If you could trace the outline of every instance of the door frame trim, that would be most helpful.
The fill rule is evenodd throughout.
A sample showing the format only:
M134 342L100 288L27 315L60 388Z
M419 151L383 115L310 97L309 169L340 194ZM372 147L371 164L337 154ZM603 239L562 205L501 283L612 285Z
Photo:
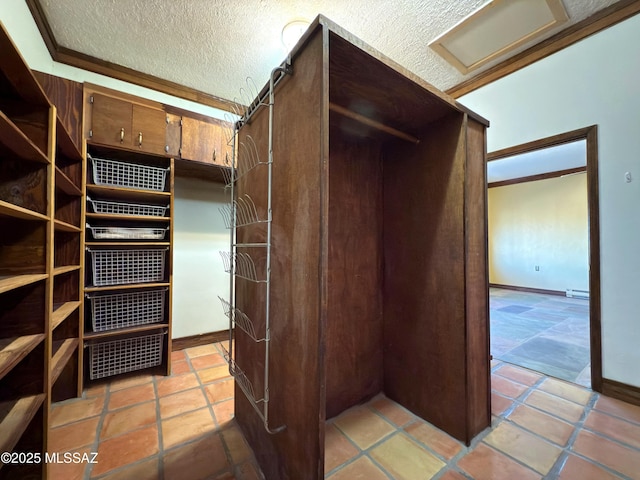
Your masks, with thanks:
M587 201L588 205L589 235L589 287L590 291L589 306L590 332L591 382L591 389L597 392L602 392L603 387L601 333L601 292L600 269L600 237L599 214L598 163L597 124L587 127L544 138L507 148L487 153L487 162L496 160L523 153L581 140L586 140Z

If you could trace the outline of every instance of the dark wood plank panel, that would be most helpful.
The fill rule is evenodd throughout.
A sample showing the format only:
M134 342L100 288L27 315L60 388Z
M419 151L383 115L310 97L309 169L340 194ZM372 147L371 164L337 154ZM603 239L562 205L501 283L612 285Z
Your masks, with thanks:
M471 439L491 423L490 396L489 316L487 248L487 189L485 156L486 152L485 127L467 117L467 134L465 180L466 185L464 214L465 220L466 251L465 255L466 327L466 360L467 406L467 433L465 441L468 445Z
M82 83L48 74L36 71L33 71L34 75L42 87L49 99L56 107L58 116L68 133L77 149L82 150L82 122L83 100L83 90Z
M336 128L331 130L329 146L329 230L327 322L326 329L326 409L328 419L382 390L383 358L382 346L383 328L382 305L382 163L380 143L375 141L362 142L340 129L340 123L331 117Z
M465 250L463 213L464 203L464 136L461 132L463 115L456 114L443 119L419 136L421 143L416 146L392 144L385 151L384 178L384 323L384 384L385 394L461 441L466 439L465 303L464 254Z
M327 133L323 131L321 105L323 82L323 38L319 32L296 60L295 73L282 82L276 93L274 122L272 292L271 305L270 425L274 428L286 423L286 430L272 436L266 432L261 421L240 390L236 387L236 417L268 480L322 479L324 460L324 400L322 396L324 381L320 313L320 285L322 281L320 267L321 179L324 166L322 160L322 140ZM263 373L263 344L257 345L239 330L236 334L237 361L260 390L263 385L258 379ZM238 279L236 285L237 305L260 326L263 288ZM267 160L267 110L263 109L240 131L240 142L246 142L249 134L258 142L261 159ZM249 193L263 212L266 195L266 169L260 167L240 182L239 193ZM239 230L239 241L254 241L265 234L256 228ZM243 150L241 146L238 154L242 158Z

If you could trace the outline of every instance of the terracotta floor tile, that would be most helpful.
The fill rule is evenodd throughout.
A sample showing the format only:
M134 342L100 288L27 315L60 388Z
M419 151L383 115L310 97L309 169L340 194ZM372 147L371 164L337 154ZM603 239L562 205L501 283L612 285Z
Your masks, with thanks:
M50 429L49 443L48 447L50 452L57 452L62 453L75 450L81 447L93 444L96 438L98 425L100 417L94 417L92 418Z
M224 366L228 369L227 364L223 357L218 353L213 354L209 354L196 357L191 359L191 364L194 369L199 370L216 366Z
M388 480L388 476L383 472L367 457L361 457L338 471L329 477L328 480Z
M418 421L404 428L405 432L449 460L461 451L463 447L461 443L457 441L442 431L423 421Z
M622 401L601 395L600 395L594 407L597 410L617 416L636 423L640 424L640 406L633 405Z
M538 382L543 376L543 375L525 369L510 365L504 365L494 372L502 376L510 379L519 383L529 386L531 386Z
M399 433L386 440L381 444L374 448L370 452L370 456L380 464L385 470L393 475L396 480L412 480L420 478L431 478L445 466L445 463L432 454L425 450L403 433Z
M453 470L449 470L443 474L440 478L440 480L467 480L467 477L466 477L459 473Z
M144 428L100 442L98 449L98 463L93 465L92 476L98 476L105 473L133 462L157 454L159 450L158 441L158 430L156 425Z
M207 479L214 475L231 469L231 465L228 462L222 442L219 435L211 435L171 450L164 455L164 476L168 479L189 479L196 480Z
M552 378L547 378L538 388L543 391L547 392L582 405L586 405L594 393L589 390L570 383Z
M183 443L209 434L215 430L215 425L209 408L204 408L199 410L194 411L167 419L162 421L163 448L168 449Z
M160 407L160 414L162 419L166 419L189 411L196 410L200 408L207 407L207 400L201 388L195 388L188 390L182 391L174 394L161 397L159 401Z
M213 404L233 397L234 393L234 381L231 377L230 379L216 382L205 386L205 390L207 394L209 401Z
M148 460L129 466L125 466L110 473L100 478L100 480L159 480L161 477L159 466L159 459L155 457Z
M569 438L574 430L574 426L559 419L532 408L525 405L520 405L507 417L512 421L525 428L536 433L561 446L565 446Z
M625 447L613 441L608 440L593 433L582 430L578 435L573 446L573 450L580 454L634 479L640 479L640 452Z
M156 401L150 401L130 407L111 412L105 415L100 435L101 440L122 434L145 426L154 424L157 420Z
M394 426L364 406L360 406L348 410L340 415L334 420L334 424L361 449L365 450L392 433L396 430Z
M507 423L501 423L495 428L485 437L484 441L504 453L520 461L540 473L546 475L552 467L562 452L561 449L529 433L514 425Z
M250 462L246 462L239 465L235 468L236 473L235 478L237 480L262 480L263 478L258 472L258 468L254 464Z
M584 407L574 403L546 393L545 392L535 391L530 394L525 401L526 404L533 406L546 412L564 419L570 422L576 423L581 418L584 411Z
M528 386L515 382L501 376L493 374L491 377L491 389L507 397L513 398L517 398L528 389Z
M619 477L615 476L598 466L577 456L569 455L557 479L562 480L619 480Z
M228 399L230 400L223 401L213 405L214 415L217 422L219 426L223 426L234 418L234 399Z
M225 428L221 429L222 438L227 450L231 457L233 464L239 464L252 458L252 452L245 439L241 431L235 422L230 422Z
M50 421L51 428L68 423L100 415L103 410L105 397L97 397L93 398L70 400L53 406Z
M415 416L396 403L384 396L380 396L369 402L369 406L372 407L390 421L399 426L405 425L415 420Z
M108 406L109 410L113 410L155 399L155 393L153 383L144 383L146 384L126 388L112 393L111 392Z
M191 359L201 356L213 354L217 354L219 353L214 344L203 345L189 348L185 350L186 355Z
M176 351L172 351L171 354L171 358L172 364L175 363L179 362L186 361L187 357L186 356L185 350L178 350Z
M148 374L139 374L128 377L125 377L121 379L117 378L110 382L109 387L110 392L112 392L144 384L151 382L153 377Z
M88 466L88 463L81 462L75 463L74 462L64 463L64 456L63 461L59 463L48 463L47 466L48 478L52 480L62 479L67 480L83 480ZM90 460L92 457L91 452L91 448L86 447L84 448L74 448L72 452L82 455L89 455Z
M360 452L333 424L328 424L325 429L325 473L329 472L338 466L357 455Z
M458 467L462 469L469 474L475 480L538 480L542 477L535 472L523 466L499 452L481 443L475 449L458 461Z
M584 424L585 428L595 431L640 450L640 425L628 422L597 411L591 411L588 416Z
M158 395L161 397L196 387L200 386L195 373L191 372L183 375L173 375L162 379L157 382Z
M227 364L218 366L204 369L197 372L198 376L202 384L210 383L214 381L222 379L226 377L230 377L229 369Z
M508 409L512 404L512 400L506 398L499 395L491 391L491 410L492 414L498 416Z
M97 384L84 389L83 396L84 398L88 398L104 396L107 391L107 383L103 383L101 384Z
M191 368L188 362L184 361L182 362L178 362L176 363L172 362L171 373L172 376L185 374L191 372Z

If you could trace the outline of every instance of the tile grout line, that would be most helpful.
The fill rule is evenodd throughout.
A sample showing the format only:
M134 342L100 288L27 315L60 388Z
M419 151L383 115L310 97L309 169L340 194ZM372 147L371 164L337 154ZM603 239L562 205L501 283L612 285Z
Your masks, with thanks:
M157 461L158 465L158 480L164 480L164 451L162 427L162 420L160 402L160 397L157 382L155 374L152 378L152 382L155 396L156 410L156 422L158 445Z
M111 385L109 381L105 385L104 402L102 410L96 429L96 436L92 447L92 451L97 453L99 450L101 434L102 432L104 421L108 412L108 405L110 400L111 390ZM85 467L84 478L86 480L90 480L92 472L93 472L94 464L89 464ZM101 458L97 457L97 461L100 462ZM84 397L84 391L83 394Z

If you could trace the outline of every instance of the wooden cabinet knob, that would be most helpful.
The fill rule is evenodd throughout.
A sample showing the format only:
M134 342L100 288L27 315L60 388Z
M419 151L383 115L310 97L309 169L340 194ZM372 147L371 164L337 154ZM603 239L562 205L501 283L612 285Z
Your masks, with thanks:
M216 160L216 149L213 150L212 159L215 164Z
M123 128L121 128L120 133L120 142L123 143L125 135L125 129Z
M142 146L143 138L142 132L139 132L138 137L138 142L139 146Z

